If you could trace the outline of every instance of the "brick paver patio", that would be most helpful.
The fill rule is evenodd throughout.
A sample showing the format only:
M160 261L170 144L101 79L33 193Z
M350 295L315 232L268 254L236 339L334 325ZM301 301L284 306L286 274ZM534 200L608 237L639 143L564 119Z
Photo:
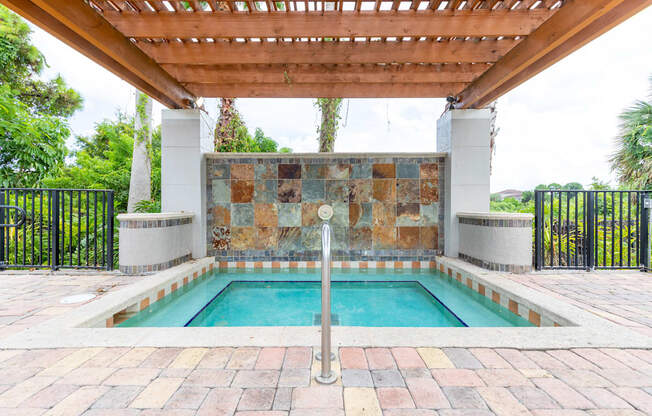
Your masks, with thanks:
M280 348L140 348L0 350L0 415L140 415L239 415L244 416L363 415L414 416L514 415L607 416L652 414L652 350L589 349L535 351L477 348L340 348L334 368L342 375L335 386L319 386L312 380L319 368L310 347ZM652 289L648 275L637 273L593 273L589 274L508 276L535 289L552 293L621 324L647 330ZM78 305L64 306L58 302L61 297L74 293L95 292L100 295L134 280L110 274L83 276L3 275L0 281L0 338L27 328Z

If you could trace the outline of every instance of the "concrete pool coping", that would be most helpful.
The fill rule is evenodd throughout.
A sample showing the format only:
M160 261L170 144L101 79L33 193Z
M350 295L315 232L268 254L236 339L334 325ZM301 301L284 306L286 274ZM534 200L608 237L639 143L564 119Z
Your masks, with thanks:
M485 347L496 348L545 349L592 347L639 348L652 348L652 338L616 324L570 304L505 278L498 273L485 270L456 259L440 257L437 261L441 271L447 270L450 277L459 272L473 279L473 284L481 284L490 289L496 289L534 310L542 311L568 326L489 328L476 327L464 328L445 328L415 327L404 328L354 327L332 327L333 345L338 346ZM321 340L319 327L236 327L96 328L107 316L137 306L144 293L157 293L191 275L197 276L198 271L211 269L214 263L213 257L192 261L156 274L50 320L1 340L0 348L128 347L209 347L232 346L317 346Z

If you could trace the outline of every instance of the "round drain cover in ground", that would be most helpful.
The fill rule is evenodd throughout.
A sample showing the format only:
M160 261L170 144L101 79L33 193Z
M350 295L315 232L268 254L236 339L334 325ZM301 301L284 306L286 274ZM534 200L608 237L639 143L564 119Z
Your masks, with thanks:
M65 304L69 304L80 303L88 301L96 297L96 295L91 293L82 293L84 294L79 294L66 297L61 299L59 303Z

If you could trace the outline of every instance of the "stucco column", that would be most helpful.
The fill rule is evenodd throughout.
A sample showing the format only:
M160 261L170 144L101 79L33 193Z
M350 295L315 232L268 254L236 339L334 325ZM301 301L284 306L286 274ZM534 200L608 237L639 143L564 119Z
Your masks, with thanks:
M444 207L444 255L451 257L457 257L459 252L459 236L457 212L488 212L490 199L490 123L491 113L489 109L479 109L477 110L450 110L443 114L437 123L437 151L448 153L445 166Z
M204 153L212 151L211 124L206 116L199 110L175 110L163 109L162 115L161 133L162 137L161 152L161 196L162 212L177 212L181 211L193 213L193 235L192 256L197 259L206 256L206 191L205 162Z

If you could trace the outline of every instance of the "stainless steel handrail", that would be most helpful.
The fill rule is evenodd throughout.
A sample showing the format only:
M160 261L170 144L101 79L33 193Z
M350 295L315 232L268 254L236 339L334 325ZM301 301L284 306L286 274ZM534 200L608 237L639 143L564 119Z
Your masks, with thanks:
M322 218L324 222L321 229L322 253L321 266L322 287L321 294L322 295L321 302L321 373L315 377L316 381L322 384L331 384L335 382L338 377L331 371L331 270L331 232L328 220L332 214L332 209L329 215L325 214Z

